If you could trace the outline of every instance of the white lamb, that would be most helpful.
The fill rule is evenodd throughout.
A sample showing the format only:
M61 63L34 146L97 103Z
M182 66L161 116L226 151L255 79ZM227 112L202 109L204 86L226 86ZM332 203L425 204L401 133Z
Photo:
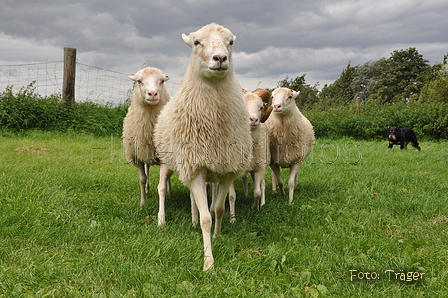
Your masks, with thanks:
M128 109L128 112L123 122L123 132L122 136L126 159L130 163L137 167L139 175L141 198L140 205L144 205L146 201L146 193L149 187L148 182L149 167L154 164L158 164L155 154L155 147L153 137L156 120L165 104L170 100L170 96L164 84L170 78L156 68L144 68L133 74L129 75L129 78L136 82L131 99L131 104Z
M261 123L266 106L259 94L255 92L244 92L243 98L249 113L249 124L251 128L252 143L252 151L253 157L250 165L249 172L251 174L254 186L254 202L252 206L253 209L258 210L265 204L265 177L267 166L270 161L269 143L264 123ZM231 222L235 222L235 205L236 195L234 187L234 183L232 183L229 192L229 199ZM246 197L248 196L247 181L247 171L243 176L244 189Z
M290 174L288 183L289 193L289 203L292 204L294 190L296 186L299 168L306 157L311 153L315 140L313 127L307 118L301 114L295 103L295 99L300 93L286 88L278 88L272 92L273 110L267 121L265 122L270 141L270 145L271 159L270 166L273 172L272 186L274 191L276 190L275 182L277 179L282 196L284 195L283 182L280 171L280 167L285 168L290 168Z
M212 23L187 36L183 34L183 39L192 49L189 65L174 97L161 112L155 130L155 139L158 146L157 150L161 161L161 179L159 183L159 190L164 187L162 169L167 167L179 173L179 178L189 189L193 200L192 209L198 208L204 244L204 270L211 268L214 263L212 252L210 229L212 224L212 217L207 204L206 181L219 183L215 209L210 211L215 212L215 223L214 238L220 234L225 200L230 184L248 168L251 160L251 140L250 129L247 123L249 116L242 99L241 88L235 76L232 55L232 47L235 37L228 28Z

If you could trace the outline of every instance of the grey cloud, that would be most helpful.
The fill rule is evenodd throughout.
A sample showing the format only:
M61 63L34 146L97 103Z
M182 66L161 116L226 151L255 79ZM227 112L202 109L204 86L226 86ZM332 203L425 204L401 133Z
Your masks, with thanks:
M365 0L320 0L314 1L296 0L262 1L220 0L174 0L156 1L138 0L130 2L115 0L35 1L26 0L22 1L5 1L0 12L0 39L9 44L1 48L0 61L19 61L58 60L63 47L69 46L78 48L78 57L95 66L119 71L132 72L145 63L169 71L175 81L185 70L191 50L181 40L181 33L188 34L211 22L216 22L229 28L238 37L234 46L236 69L242 80L279 81L287 75L294 77L307 73L307 79L323 82L329 82L337 78L350 60L354 65L388 56L394 50L414 46L432 63L442 60L448 46L445 32L448 3L436 0L380 0L373 2ZM16 56L12 48L18 45L22 47Z

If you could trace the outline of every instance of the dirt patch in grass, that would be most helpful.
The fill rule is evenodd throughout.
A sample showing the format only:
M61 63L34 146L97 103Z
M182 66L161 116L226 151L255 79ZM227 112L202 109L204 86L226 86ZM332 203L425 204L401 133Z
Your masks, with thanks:
M40 154L44 154L53 152L53 150L45 148L31 146L29 147L20 147L13 150L19 153L24 152L28 152Z

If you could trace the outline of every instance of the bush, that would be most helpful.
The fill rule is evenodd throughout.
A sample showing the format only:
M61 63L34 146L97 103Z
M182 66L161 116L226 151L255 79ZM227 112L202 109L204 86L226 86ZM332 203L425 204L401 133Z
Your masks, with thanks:
M361 108L359 114L349 106L341 106L324 109L315 109L303 111L314 127L317 138L328 137L332 138L349 137L366 140L373 139L381 139L386 137L387 126L396 126L412 128L416 133L419 139L438 140L448 138L448 104L442 103L417 102L415 101L407 103L401 102L387 104L383 104L372 101L364 104Z
M121 135L123 119L126 115L128 104L123 104L115 107L88 102L78 103L71 105L64 104L61 100L61 95L56 94L45 97L35 93L34 82L26 87L21 88L17 94L14 94L12 86L8 86L0 95L0 124L2 129L6 129L16 131L27 129L49 130L56 131L63 131L71 130L93 134L99 136L116 135L117 137Z

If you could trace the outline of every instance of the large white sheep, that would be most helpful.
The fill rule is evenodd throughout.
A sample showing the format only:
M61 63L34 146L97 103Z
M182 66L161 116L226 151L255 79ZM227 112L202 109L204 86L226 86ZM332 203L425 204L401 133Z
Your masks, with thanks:
M277 179L282 196L284 195L283 182L280 171L280 167L285 168L290 168L290 174L288 182L289 194L289 203L292 204L294 190L296 186L299 168L306 157L311 153L315 140L313 127L307 118L301 114L295 103L295 99L300 93L286 88L278 88L272 92L272 101L273 111L265 123L269 135L271 158L270 166L273 172L272 186L275 192Z
M142 206L146 201L146 193L148 190L148 177L150 165L158 163L155 154L155 148L153 136L156 120L165 104L170 100L170 96L164 84L169 78L158 69L149 67L140 70L134 74L130 74L129 78L136 82L133 92L128 112L123 122L123 132L122 136L126 160L130 163L137 167L139 175L141 197L140 202Z
M204 270L211 268L214 264L210 232L212 220L207 201L206 181L219 183L217 201L214 209L215 217L214 237L220 235L225 200L230 184L248 168L251 160L251 139L250 130L247 120L249 116L242 99L241 88L235 76L232 55L232 47L235 37L230 30L212 22L187 36L183 34L183 41L192 48L189 65L174 97L165 107L159 116L155 130L155 138L161 164L177 172L181 181L189 188L193 203L192 209L198 208L203 236L204 252ZM164 185L162 181L158 185Z
M249 113L249 117L248 121L251 128L252 143L252 151L253 157L248 172L251 174L254 186L254 202L252 206L253 209L258 210L265 204L265 177L267 166L270 161L270 156L269 143L264 123L261 123L264 116L263 112L266 110L266 105L257 92L244 92L243 98L247 109ZM229 199L231 222L235 222L235 205L236 195L234 187L234 183L232 183L229 192ZM243 182L246 198L248 194L247 181L247 171L243 176ZM258 89L259 93L262 90L268 92L263 89Z

